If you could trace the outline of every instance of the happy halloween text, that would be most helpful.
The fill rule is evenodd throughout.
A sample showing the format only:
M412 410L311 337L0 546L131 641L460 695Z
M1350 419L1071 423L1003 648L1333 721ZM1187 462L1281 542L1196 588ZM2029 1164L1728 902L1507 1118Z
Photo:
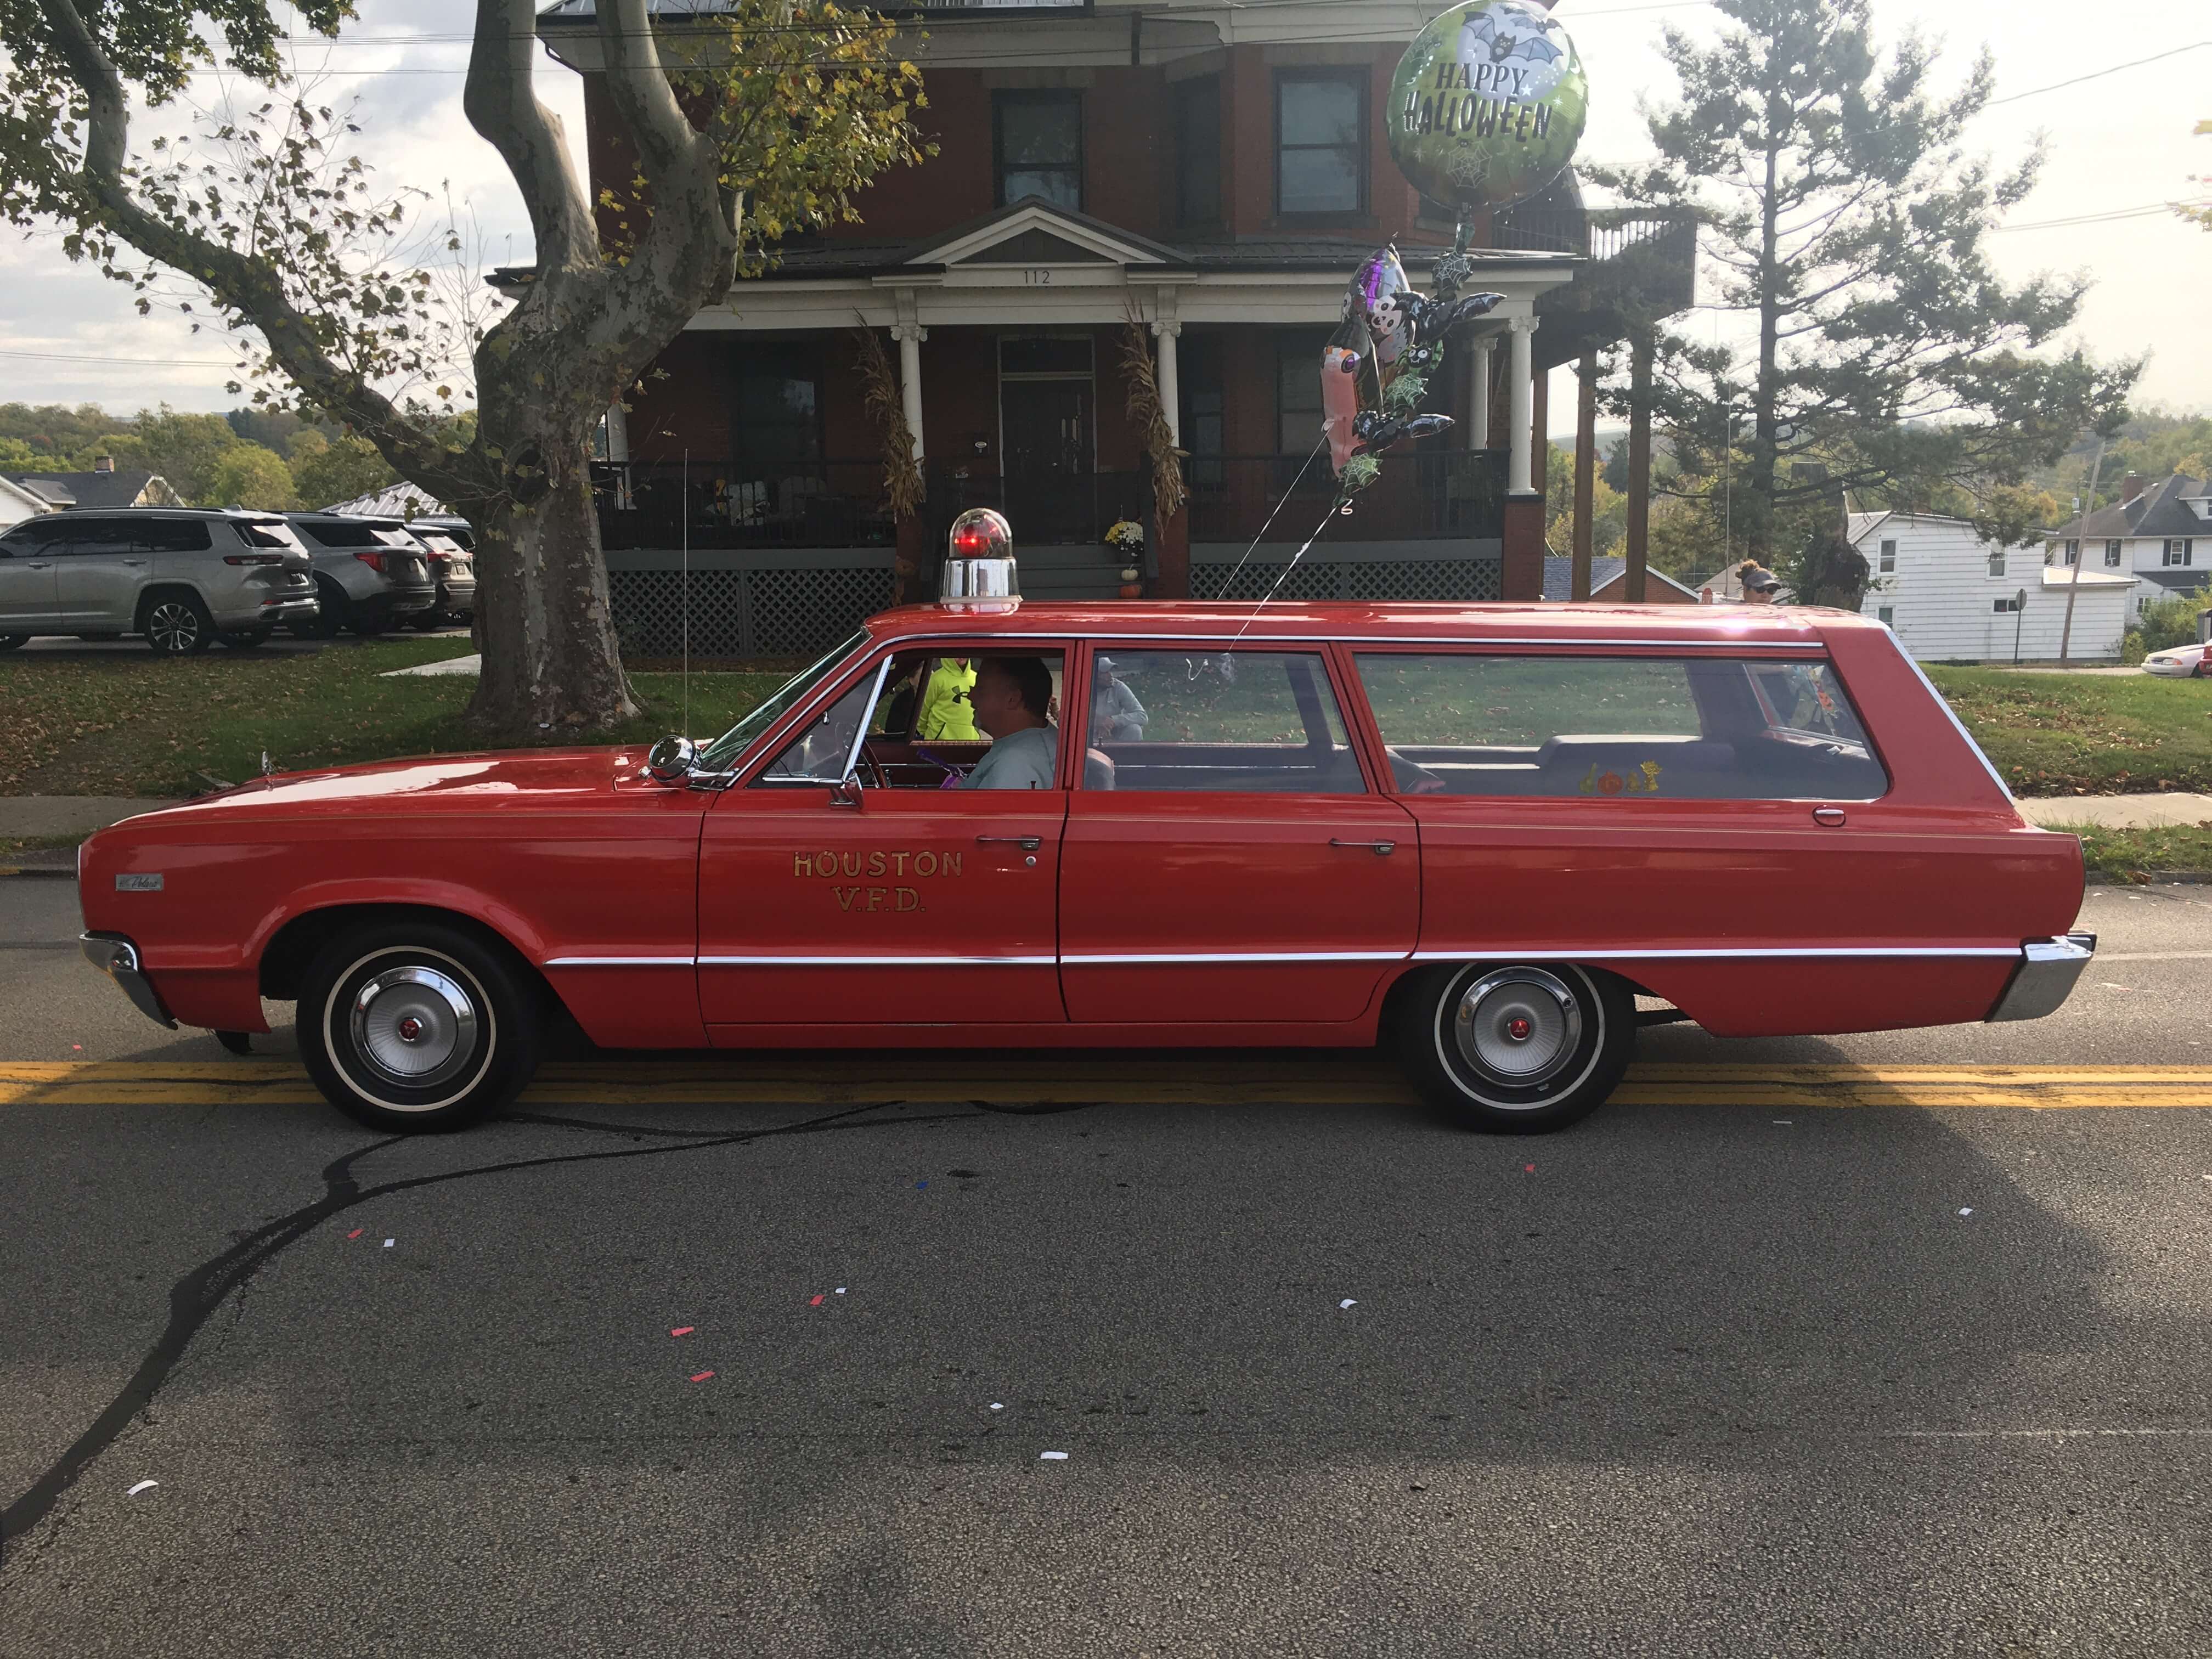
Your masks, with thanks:
M1479 138L1501 134L1523 141L1547 137L1551 122L1551 107L1547 104L1522 100L1529 71L1502 64L1455 63L1446 59L1437 64L1429 92L1409 90L1401 124L1406 133L1462 133L1473 131ZM1508 94L1504 96L1482 96L1484 92Z

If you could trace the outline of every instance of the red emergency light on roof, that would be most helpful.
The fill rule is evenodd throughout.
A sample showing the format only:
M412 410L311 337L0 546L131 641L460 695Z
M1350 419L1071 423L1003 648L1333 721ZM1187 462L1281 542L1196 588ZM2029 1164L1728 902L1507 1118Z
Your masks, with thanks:
M988 508L972 508L962 514L955 520L950 532L948 556L955 559L1009 558L1014 556L1011 526L1002 514Z

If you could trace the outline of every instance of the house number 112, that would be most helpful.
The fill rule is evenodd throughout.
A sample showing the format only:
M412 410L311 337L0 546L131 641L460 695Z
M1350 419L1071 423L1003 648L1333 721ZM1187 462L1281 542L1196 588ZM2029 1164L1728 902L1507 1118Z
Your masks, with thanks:
M1025 286L1041 286L1050 285L1052 279L1052 271L1048 269L1024 269L1023 276Z

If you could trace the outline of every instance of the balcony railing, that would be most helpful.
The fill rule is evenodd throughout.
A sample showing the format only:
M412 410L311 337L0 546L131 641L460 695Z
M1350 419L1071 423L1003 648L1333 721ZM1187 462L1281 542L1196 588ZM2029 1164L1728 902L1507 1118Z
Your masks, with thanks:
M1504 451L1425 451L1387 457L1381 477L1357 497L1352 517L1328 532L1334 538L1372 540L1497 538L1502 536L1506 477ZM1191 489L1190 538L1193 543L1250 542L1267 526L1267 541L1299 543L1312 532L1334 498L1336 487L1325 459L1294 455L1201 456L1186 463Z
M609 550L822 549L889 547L896 542L896 526L884 502L879 461L823 462L773 478L732 482L726 468L658 463L598 464L593 470L603 544ZM1120 519L1150 521L1150 477L1142 472L1054 473L1029 477L932 466L921 518L932 544L938 544L958 513L979 506L1001 510L1012 524L1018 544L1103 546L1106 528ZM1504 451L1437 451L1396 454L1385 459L1382 478L1358 496L1353 517L1329 533L1366 540L1495 538L1502 534L1506 461ZM1192 542L1250 542L1267 525L1269 541L1303 541L1320 520L1336 489L1325 459L1293 455L1199 456L1186 461Z

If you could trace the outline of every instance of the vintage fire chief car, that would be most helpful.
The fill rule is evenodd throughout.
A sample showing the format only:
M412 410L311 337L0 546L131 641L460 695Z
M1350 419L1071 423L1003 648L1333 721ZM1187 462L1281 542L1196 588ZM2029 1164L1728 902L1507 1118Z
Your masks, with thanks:
M711 743L433 757L272 777L109 828L80 855L87 951L150 1017L234 1033L264 1030L263 998L295 1001L305 1064L336 1105L380 1128L448 1128L499 1108L524 1086L560 1010L607 1048L1393 1045L1430 1095L1480 1128L1552 1130L1600 1103L1630 1060L1642 994L1726 1036L1833 1032L2039 1017L2063 1001L2094 946L2074 925L2084 883L2078 842L2024 825L2004 785L1886 628L1848 614L1783 608L1020 603L913 606L883 613Z

